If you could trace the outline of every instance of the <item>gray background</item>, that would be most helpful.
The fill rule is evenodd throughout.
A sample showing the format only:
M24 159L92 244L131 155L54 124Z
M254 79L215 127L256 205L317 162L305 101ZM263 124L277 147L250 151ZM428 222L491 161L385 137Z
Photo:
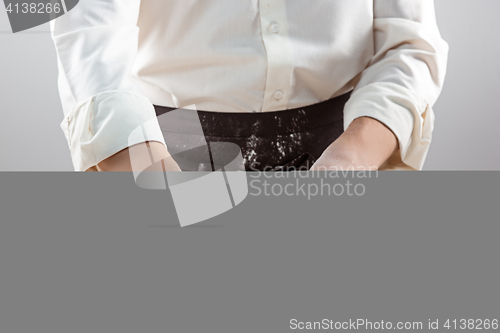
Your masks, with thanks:
M288 322L294 318L304 321L366 319L373 321L424 321L439 319L442 326L446 319L500 319L500 261L499 222L500 172L435 172L413 173L381 172L379 178L350 180L367 186L365 196L315 197L309 201L302 196L282 197L250 196L233 210L196 225L180 229L169 192L142 189L136 186L131 173L0 173L0 331L7 333L271 333L291 332ZM276 184L293 184L295 179L269 179L262 176L258 180ZM345 183L346 179L324 179L328 184Z
M443 36L450 45L450 53L448 75L442 95L434 108L437 118L433 141L424 170L500 170L500 156L498 152L500 115L497 102L500 84L500 45L499 41L500 21L497 16L500 11L500 0L436 0L437 19ZM63 116L56 84L57 72L54 48L48 32L48 24L33 29L28 32L13 35L10 31L5 9L0 10L0 71L0 108L3 119L0 123L0 171L68 171L73 170L67 145L59 125Z

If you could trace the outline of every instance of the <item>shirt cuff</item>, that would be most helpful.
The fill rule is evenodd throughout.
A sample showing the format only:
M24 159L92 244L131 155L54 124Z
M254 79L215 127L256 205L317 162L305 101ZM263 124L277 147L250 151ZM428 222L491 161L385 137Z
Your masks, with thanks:
M389 83L373 83L356 90L346 104L344 110L344 130L346 130L353 120L359 117L364 116L375 118L390 128L398 139L399 148L378 170L421 170L425 161L432 137L435 117L431 106L421 97L415 94L408 89L397 84Z
M132 92L122 91L109 91L100 93L74 105L69 114L65 116L60 126L66 137L71 152L71 156L75 171L86 171L93 168L103 160L130 146L146 141L157 141L165 144L164 138L158 122L154 108L150 101L144 96ZM142 127L143 131L139 132L135 129Z

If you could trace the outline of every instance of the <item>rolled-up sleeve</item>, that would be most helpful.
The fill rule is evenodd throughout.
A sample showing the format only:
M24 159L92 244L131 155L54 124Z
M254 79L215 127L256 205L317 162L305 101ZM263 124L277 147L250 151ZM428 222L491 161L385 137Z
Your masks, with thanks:
M374 28L375 54L367 68L362 72L349 101L344 108L344 124L345 130L355 118L368 116L379 120L392 130L399 142L399 148L380 169L422 170L431 141L434 124L434 114L432 108L442 89L447 65L448 45L442 38L437 26L433 0L374 0Z
M75 171L85 171L114 154L130 146L147 140L165 143L153 106L131 79L131 71L137 53L139 29L137 23L140 4L140 0L85 0L78 3L75 8L51 22L51 33L56 49L59 73L58 84L64 112L64 118L60 125L66 137L69 146ZM150 126L143 126L143 135L133 136L134 130L147 122ZM152 118L155 125L151 126Z

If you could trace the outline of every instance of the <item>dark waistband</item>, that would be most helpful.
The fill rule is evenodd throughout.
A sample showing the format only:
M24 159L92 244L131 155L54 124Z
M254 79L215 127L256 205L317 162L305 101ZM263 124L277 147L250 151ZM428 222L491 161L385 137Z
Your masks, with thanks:
M260 112L223 112L181 109L154 105L157 118L175 110L183 110L166 116L165 121L159 121L163 131L182 133L199 133L199 125L195 124L192 115L196 113L205 136L231 137L268 136L282 135L300 132L319 127L343 120L343 114L344 106L349 99L351 92L338 97L308 106L280 111Z

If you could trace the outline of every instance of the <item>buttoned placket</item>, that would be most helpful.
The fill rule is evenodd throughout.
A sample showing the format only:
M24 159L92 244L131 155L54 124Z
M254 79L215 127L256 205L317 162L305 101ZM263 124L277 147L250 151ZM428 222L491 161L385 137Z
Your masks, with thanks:
M288 102L291 90L293 69L293 51L288 32L288 28L286 0L261 0L259 3L259 10L262 34L262 38L267 56L267 73L263 105L261 111L274 111L287 109Z

